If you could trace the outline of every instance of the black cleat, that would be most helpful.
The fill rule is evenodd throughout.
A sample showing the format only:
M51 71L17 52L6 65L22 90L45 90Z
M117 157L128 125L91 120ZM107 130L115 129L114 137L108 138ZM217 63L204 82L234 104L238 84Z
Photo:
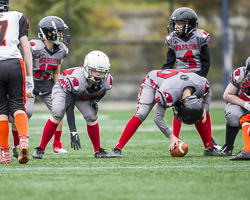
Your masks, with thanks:
M33 159L42 159L42 157L44 153L44 151L42 151L42 147L38 147L34 149L36 150L35 151L33 155Z
M121 158L121 149L117 148L114 148L111 153L111 157L113 158L118 157L116 158Z
M13 152L13 157L14 159L18 159L19 151L19 146L13 146L13 150L12 148Z
M218 151L216 147L212 146L213 147L210 147L204 150L204 155L207 156L222 156L223 154L222 153Z
M250 160L250 151L246 152L243 150L240 151L240 152L229 159L230 160L234 161L241 160Z
M212 142L214 147L219 151L223 148L222 147L216 143L214 138L212 137L211 136L211 140Z
M95 158L110 158L110 155L105 151L106 150L100 147L99 152L95 152Z
M219 151L225 156L232 156L232 151L233 153L234 146L231 146L224 144L221 150Z

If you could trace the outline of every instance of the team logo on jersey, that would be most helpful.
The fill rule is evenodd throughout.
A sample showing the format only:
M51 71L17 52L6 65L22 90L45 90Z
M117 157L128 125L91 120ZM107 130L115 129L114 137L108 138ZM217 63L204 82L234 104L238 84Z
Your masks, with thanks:
M74 91L77 91L79 87L79 82L77 78L73 77L69 77L69 78L73 84L73 87Z
M185 75L181 75L180 78L182 80L187 81L189 78L189 76Z
M210 85L208 81L206 81L205 88L204 95L208 93L210 86Z
M169 93L165 92L163 92L163 93L165 97L167 107L171 107L173 102L173 98L172 97Z
M36 46L34 42L29 42L30 46L32 50L32 51L36 51Z

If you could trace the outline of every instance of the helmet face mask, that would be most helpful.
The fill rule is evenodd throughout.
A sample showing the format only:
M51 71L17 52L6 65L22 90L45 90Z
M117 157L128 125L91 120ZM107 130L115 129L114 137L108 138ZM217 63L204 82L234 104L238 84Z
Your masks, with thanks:
M107 55L100 51L93 51L86 55L86 56L84 60L84 72L86 79L90 81L91 83L96 85L100 85L106 81L110 70L110 66L109 59L107 56ZM102 76L94 76L92 73L92 71L104 73L103 74Z
M40 21L38 25L39 32L38 35L39 38L44 38L42 39L47 40L53 42L58 45L62 42L69 45L71 37L68 32L68 27L61 18L60 18L56 16L47 16Z
M167 27L169 35L172 32L176 32L177 36L179 37L183 35L189 34L194 30L195 30L198 25L196 13L191 9L186 7L183 7L176 9L169 18L169 23ZM178 30L180 29L175 28L176 23L183 23L183 31Z
M194 95L190 95L192 96L189 96L184 99L178 101L175 105L175 115L178 119L184 123L189 125L197 123L201 118L203 114L203 107L202 102Z
M0 12L5 11L9 11L9 0L0 0Z

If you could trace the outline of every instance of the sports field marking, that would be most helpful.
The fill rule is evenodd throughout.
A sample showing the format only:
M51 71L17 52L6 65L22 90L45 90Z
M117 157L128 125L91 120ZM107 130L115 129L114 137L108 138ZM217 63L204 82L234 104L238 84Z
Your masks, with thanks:
M235 168L250 167L250 165L216 165L212 166L202 165L192 165L188 166L159 166L151 167L149 166L145 167L141 166L123 167L67 167L57 168L53 167L37 168L7 168L9 169L0 168L0 171L22 171L29 170L27 171L34 170L32 171L41 170L93 170L118 169L162 169L181 168L221 168Z

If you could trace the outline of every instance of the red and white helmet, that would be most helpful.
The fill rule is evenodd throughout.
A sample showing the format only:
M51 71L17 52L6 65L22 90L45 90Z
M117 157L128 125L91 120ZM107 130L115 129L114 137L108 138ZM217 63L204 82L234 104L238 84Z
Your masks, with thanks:
M111 64L110 64L108 56L104 53L101 51L95 50L93 51L92 51L85 56L84 63L83 68L84 66L84 72L86 79L90 80L93 84L101 85L107 78L107 77L109 73ZM96 77L91 74L91 71L103 72L105 74L101 77Z

